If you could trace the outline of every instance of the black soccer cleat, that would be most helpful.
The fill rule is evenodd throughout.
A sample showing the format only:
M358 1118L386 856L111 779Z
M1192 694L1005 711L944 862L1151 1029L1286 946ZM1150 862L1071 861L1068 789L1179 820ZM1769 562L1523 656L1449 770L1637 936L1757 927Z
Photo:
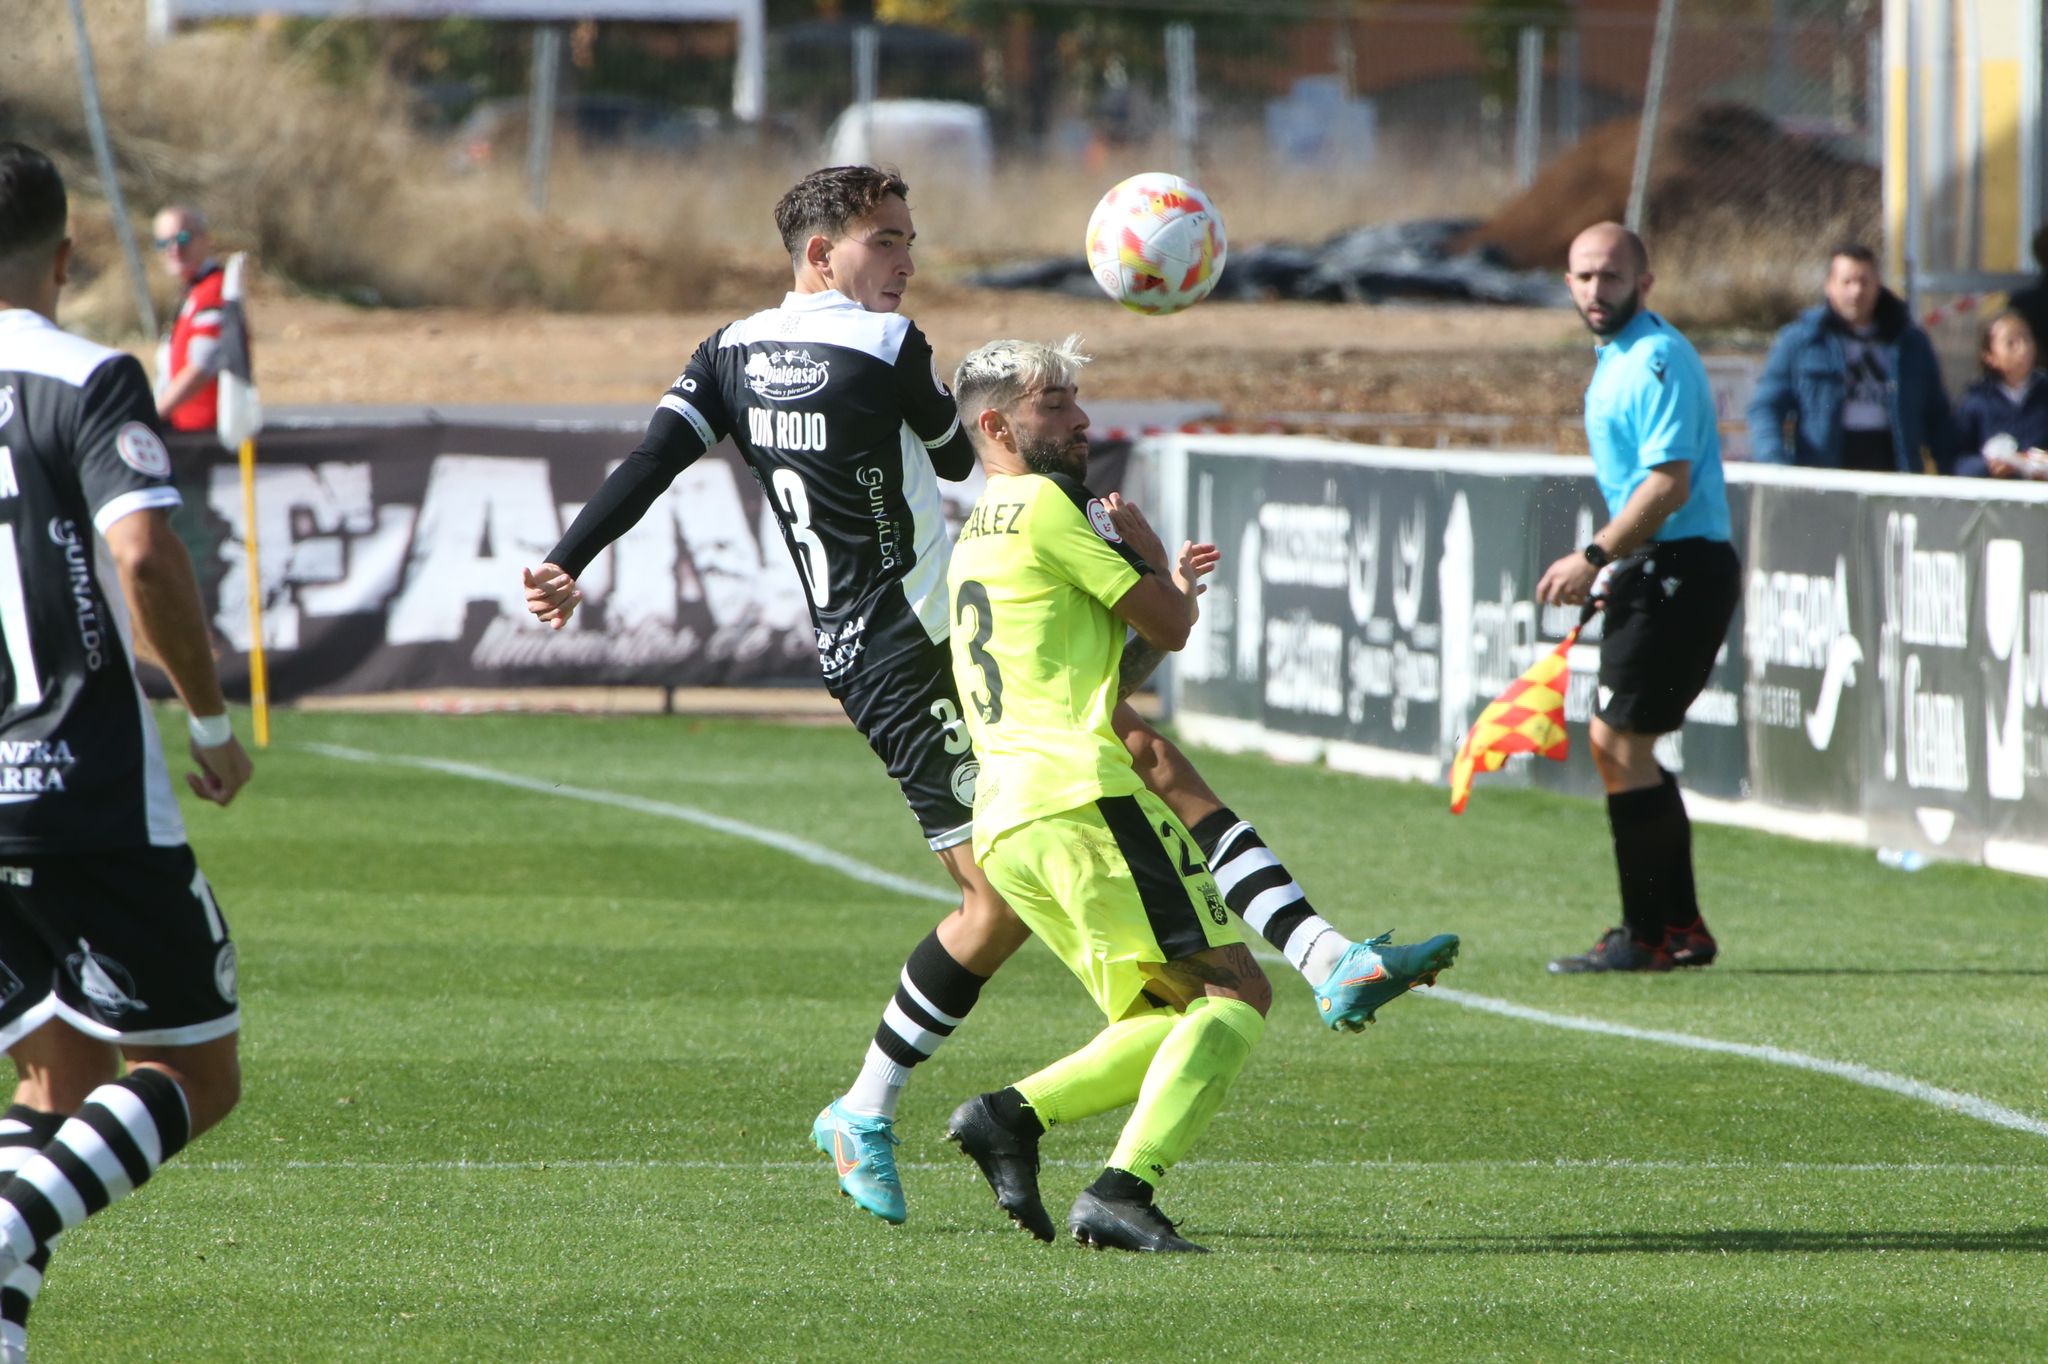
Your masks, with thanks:
M1048 1244L1057 1238L1054 1226L1042 1202L1038 1185L1038 1135L1022 1135L1002 1125L993 1114L988 1093L966 1101L952 1113L946 1135L968 1156L974 1160L995 1195L997 1203L1016 1225Z
M1086 1189L1078 1197L1069 1215L1069 1228L1076 1241L1091 1248L1154 1252L1208 1253L1207 1249L1177 1235L1175 1225L1155 1205L1135 1201L1106 1199Z
M1676 964L1663 945L1646 943L1635 939L1627 927L1617 927L1607 931L1599 941L1584 954L1553 959L1548 965L1549 972L1555 974L1618 972L1669 972Z

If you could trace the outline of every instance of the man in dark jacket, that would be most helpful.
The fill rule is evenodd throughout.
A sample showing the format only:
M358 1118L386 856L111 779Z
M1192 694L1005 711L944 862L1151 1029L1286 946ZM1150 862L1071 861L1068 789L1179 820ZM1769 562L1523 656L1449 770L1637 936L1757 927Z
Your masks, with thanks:
M1852 243L1837 248L1831 255L1823 305L1813 307L1780 331L1747 409L1752 455L1759 462L1874 471L1922 473L1924 449L1943 473L1954 463L1950 407L1934 350L1926 333L1912 321L1902 300L1881 285L1872 249Z

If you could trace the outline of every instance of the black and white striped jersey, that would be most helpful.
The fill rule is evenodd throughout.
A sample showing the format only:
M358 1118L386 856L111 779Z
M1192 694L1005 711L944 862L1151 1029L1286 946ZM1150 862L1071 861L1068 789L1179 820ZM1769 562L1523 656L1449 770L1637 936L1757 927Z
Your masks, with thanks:
M181 845L186 838L153 721L133 671L125 602L100 532L131 512L179 504L148 381L135 358L68 334L34 312L0 311L0 855Z
M605 545L632 526L676 475L729 434L762 486L805 585L824 679L835 691L864 669L948 638L945 580L949 546L936 479L963 479L975 458L927 339L911 321L893 313L869 312L837 291L787 295L781 305L733 323L704 341L659 404L642 441L574 522L549 559L576 576Z

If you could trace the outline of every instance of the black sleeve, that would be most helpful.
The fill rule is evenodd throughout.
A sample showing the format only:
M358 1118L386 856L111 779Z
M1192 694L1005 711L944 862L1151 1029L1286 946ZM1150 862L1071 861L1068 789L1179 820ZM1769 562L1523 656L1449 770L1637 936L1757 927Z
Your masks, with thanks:
M89 506L96 516L113 500L164 490L166 497L159 505L176 505L179 498L169 492L172 463L158 432L158 419L149 385L138 360L124 354L112 357L91 372L81 389L70 450Z
M1151 566L1128 545L1115 531L1105 504L1081 482L1064 474L1053 473L1042 475L1064 493L1093 532L1141 576L1153 572Z
M574 577L580 576L593 558L638 522L655 500L686 469L728 433L729 423L711 362L718 341L715 335L700 346L689 366L661 400L638 446L607 478L547 557Z
M961 424L953 396L940 371L930 344L914 322L910 324L898 355L895 371L898 394L906 422L924 443L935 473L944 480L957 481L966 478L975 466L975 455L969 436Z

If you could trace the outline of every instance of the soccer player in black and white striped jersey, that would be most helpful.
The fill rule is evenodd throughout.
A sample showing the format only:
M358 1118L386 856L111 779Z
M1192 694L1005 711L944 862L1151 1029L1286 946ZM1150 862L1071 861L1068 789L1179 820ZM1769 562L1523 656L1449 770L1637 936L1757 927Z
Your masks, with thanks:
M57 1236L139 1187L192 1137L222 1119L240 1098L235 950L218 905L188 846L153 719L132 670L140 642L170 678L190 716L193 792L225 806L251 777L251 765L229 726L192 565L168 518L178 501L147 380L135 359L62 332L52 320L70 259L65 188L47 157L19 143L0 142L0 1037L20 1080L0 1123L0 1362L25 1358L25 1320Z

